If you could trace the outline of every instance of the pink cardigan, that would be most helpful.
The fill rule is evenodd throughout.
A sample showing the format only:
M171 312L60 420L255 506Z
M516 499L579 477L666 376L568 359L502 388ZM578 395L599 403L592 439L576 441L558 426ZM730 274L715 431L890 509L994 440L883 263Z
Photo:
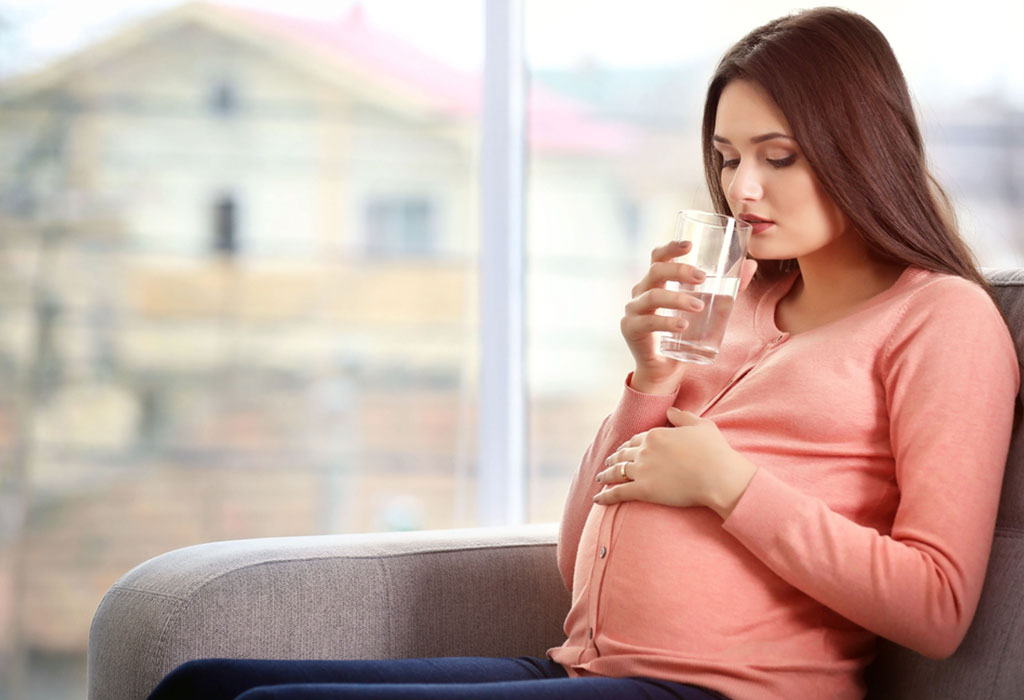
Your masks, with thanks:
M646 676L702 685L739 700L863 697L862 670L873 656L876 634L936 658L952 654L964 635L976 608L989 553L1019 379L1013 342L995 304L981 288L961 279L909 267L894 285L842 319L790 337L773 322L776 304L794 283L795 275L776 282L756 281L738 300L722 353L712 366L690 368L677 396L643 395L628 387L587 451L570 489L559 539L559 567L573 595L565 625L568 641L548 653L573 675ZM666 410L673 405L714 420L731 445L755 463L759 471L726 521L708 508L675 508L635 501L609 507L592 505L596 473L614 448L638 432L667 425Z

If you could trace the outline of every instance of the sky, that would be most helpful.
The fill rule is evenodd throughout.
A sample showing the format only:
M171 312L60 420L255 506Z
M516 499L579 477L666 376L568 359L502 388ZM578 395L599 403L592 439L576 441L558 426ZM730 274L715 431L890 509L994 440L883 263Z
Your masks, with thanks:
M720 0L716 2L638 0L525 0L526 51L532 68L569 68L587 62L622 67L677 65L720 55L727 46L758 24L803 6L790 0ZM1024 72L1018 69L1021 59L1017 41L1024 32L1024 2L1001 0L972 0L969 13L961 5L936 3L931 0L853 0L841 4L872 19L890 39L913 87L936 94L997 93L1024 107ZM175 0L0 0L0 75L42 63L111 32L123 23L180 3ZM481 65L484 0L361 0L360 4L368 22L405 38L455 66L471 68ZM221 0L226 4L250 6L327 20L346 14L356 0Z

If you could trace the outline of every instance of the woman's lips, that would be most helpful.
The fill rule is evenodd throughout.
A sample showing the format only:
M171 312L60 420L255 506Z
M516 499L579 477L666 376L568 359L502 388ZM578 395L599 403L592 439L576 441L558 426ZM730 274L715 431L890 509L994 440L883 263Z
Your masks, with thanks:
M774 226L774 222L754 216L741 216L740 219L751 224L752 228L752 235L757 235L762 233Z

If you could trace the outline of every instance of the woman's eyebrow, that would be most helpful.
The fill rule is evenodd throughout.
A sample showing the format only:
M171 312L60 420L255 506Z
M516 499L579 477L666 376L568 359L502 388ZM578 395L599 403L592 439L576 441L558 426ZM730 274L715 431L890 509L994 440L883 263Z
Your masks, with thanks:
M770 132L770 133L759 135L751 138L751 143L757 144L778 138L782 138L795 141L795 138L787 134L779 132ZM723 144L732 145L731 141L719 135L713 135L712 140Z

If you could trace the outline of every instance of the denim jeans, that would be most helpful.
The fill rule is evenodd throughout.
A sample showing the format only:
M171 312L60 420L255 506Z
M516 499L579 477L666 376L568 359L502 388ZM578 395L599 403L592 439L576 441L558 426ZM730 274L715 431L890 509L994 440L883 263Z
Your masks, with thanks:
M170 673L149 696L149 700L343 700L359 698L369 700L727 700L720 694L694 686L648 678L569 677L561 666L548 659L526 657L507 658L454 657L450 658L369 661L351 660L302 660L207 659L187 662Z

